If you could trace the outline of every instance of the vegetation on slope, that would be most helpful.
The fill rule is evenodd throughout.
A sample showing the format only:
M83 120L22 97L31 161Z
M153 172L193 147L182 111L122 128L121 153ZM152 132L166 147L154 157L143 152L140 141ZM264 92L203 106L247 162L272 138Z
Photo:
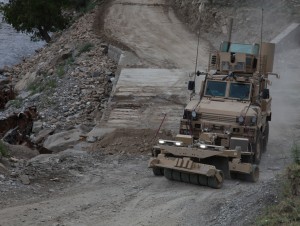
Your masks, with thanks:
M295 225L295 226L300 224L300 145L294 144L292 151L293 155L294 163L289 166L282 180L283 185L282 186L282 195L279 202L277 204L266 209L265 213L257 220L257 225L264 226L269 225L267 226L287 225L291 226Z

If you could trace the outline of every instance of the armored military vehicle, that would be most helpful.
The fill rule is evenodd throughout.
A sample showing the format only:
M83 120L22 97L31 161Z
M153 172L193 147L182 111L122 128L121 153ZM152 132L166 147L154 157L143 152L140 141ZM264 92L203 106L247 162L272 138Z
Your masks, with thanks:
M271 43L249 44L232 43L230 41L221 43L219 50L211 53L207 73L196 72L198 75L204 74L205 78L202 82L198 98L193 98L186 106L181 120L179 133L174 140L159 140L159 144L153 148L153 157L149 163L155 175L165 175L168 179L176 180L218 188L222 186L224 178L237 178L256 182L259 176L259 165L262 152L266 151L269 133L269 122L272 118L271 103L272 99L268 87L270 83L268 77L272 72L275 46ZM195 79L189 82L188 89L195 92Z

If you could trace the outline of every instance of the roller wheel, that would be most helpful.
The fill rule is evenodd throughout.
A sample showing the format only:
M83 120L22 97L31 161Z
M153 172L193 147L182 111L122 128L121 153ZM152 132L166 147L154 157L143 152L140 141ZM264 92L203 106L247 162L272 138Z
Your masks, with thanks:
M175 170L172 171L172 176L173 180L180 181L181 181L181 174L180 176L181 173L179 171Z
M164 175L164 171L163 168L155 167L153 169L152 167L153 173L155 176L160 176Z
M190 174L189 178L190 176L190 183L197 185L199 185L198 179L198 175L196 174Z
M181 172L181 181L186 183L190 183L190 175L187 173L185 173Z
M224 175L222 171L219 171L220 174L222 179L221 179L220 183L218 180L215 176L211 177L208 177L207 182L207 183L209 187L218 189L222 187L224 179Z
M252 172L250 174L246 174L245 176L245 180L251 182L257 182L259 178L259 167L257 165L253 165L252 168Z
M205 186L209 185L208 184L208 177L203 175L198 175L198 185Z
M170 169L165 168L164 171L164 175L167 179L172 180L173 180L172 175L172 170Z

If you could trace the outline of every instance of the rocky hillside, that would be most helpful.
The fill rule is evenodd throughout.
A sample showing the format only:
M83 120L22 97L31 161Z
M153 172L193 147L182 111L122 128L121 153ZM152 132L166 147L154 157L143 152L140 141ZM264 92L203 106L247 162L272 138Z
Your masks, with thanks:
M13 112L18 112L29 106L36 106L38 113L38 119L34 124L34 132L37 133L44 128L51 128L52 131L58 132L64 130L68 130L82 124L89 126L95 125L95 121L100 119L109 97L112 86L111 79L114 75L116 68L116 64L107 57L107 44L99 36L95 34L93 26L95 19L99 10L96 8L76 20L72 26L59 34L54 34L52 42L41 49L37 50L33 57L23 60L23 62L10 68L1 69L5 77L12 77L14 87L17 94L16 99L9 101L6 105L6 110L0 113L2 117L9 115Z

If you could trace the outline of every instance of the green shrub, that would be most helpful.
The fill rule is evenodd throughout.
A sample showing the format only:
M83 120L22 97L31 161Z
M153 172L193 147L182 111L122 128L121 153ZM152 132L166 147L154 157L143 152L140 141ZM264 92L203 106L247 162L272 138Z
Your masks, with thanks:
M10 101L12 106L16 108L20 108L22 105L22 99L18 98Z
M83 45L79 48L77 56L80 56L82 53L87 52L88 52L95 46L91 43L87 43Z
M55 89L57 86L57 81L55 79L51 79L47 81L45 85L45 89L47 90L51 89Z
M41 90L40 91L40 86L35 82L33 82L29 84L27 88L28 91L31 91L31 94L35 94L40 92Z
M0 141L0 156L8 157L9 155L8 149L7 148L1 140Z
M291 150L293 155L293 159L294 163L288 166L286 172L280 180L279 180L282 185L279 196L279 202L275 205L271 206L265 210L263 214L257 219L256 225L265 226L290 225L289 226L299 225L300 219L300 150L299 145L294 142L294 144Z
M65 64L68 65L72 65L73 64L75 60L73 56L69 57L69 58L65 60Z
M299 146L295 141L292 148L293 161L295 161L293 162L299 165L300 163L300 148Z
M57 70L57 74L59 78L62 78L63 77L65 73L64 66L60 65L61 66L58 66Z

